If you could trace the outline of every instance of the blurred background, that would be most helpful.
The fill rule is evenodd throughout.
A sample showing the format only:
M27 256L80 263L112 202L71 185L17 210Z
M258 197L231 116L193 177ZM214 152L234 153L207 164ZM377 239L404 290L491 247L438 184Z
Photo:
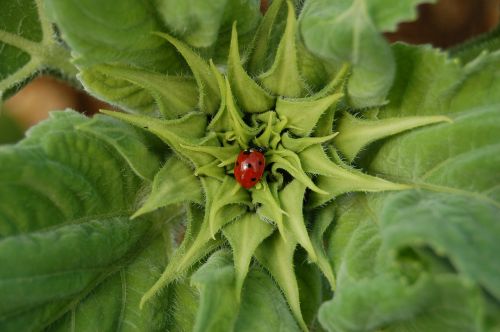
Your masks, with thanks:
M435 4L423 4L418 7L418 17L416 21L400 23L396 32L386 33L386 37L390 42L401 41L413 44L430 44L440 48L446 49L480 34L490 31L500 22L500 0L440 0ZM77 110L88 115L92 115L102 108L111 109L112 107L95 99L84 92L75 89L51 77L45 76L40 76L27 85L20 91L5 102L0 113L0 144L15 142L23 137L25 130L47 117L49 111L70 108ZM268 0L261 0L261 10L266 11Z

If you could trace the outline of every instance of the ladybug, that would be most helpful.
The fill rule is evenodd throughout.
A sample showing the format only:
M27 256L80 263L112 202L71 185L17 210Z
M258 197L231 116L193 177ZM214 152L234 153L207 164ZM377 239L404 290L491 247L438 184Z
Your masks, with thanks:
M250 148L239 153L236 162L234 170L234 174L235 178L244 188L248 189L252 187L257 184L262 177L265 167L265 158L263 152L265 151L261 148Z

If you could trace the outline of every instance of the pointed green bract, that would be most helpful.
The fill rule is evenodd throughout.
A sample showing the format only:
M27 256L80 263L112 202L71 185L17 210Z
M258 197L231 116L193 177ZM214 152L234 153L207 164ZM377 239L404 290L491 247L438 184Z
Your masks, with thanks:
M165 39L174 46L182 55L189 66L198 84L199 92L199 108L204 112L208 114L213 114L218 109L220 101L220 95L216 79L212 75L208 64L188 46L175 38L165 33L157 32L157 35Z
M149 93L154 100L156 104L154 108L159 110L162 115L168 119L176 118L190 112L194 111L196 107L196 100L199 94L195 81L189 78L185 78L176 76L169 76L151 71L141 70L123 66L100 65L91 68L91 70L100 72L112 79L125 80L143 89L145 93Z
M217 197L208 207L209 211L206 222L208 222L211 236L214 237L217 232L226 224L232 220L224 216L223 208L229 205L239 204L247 204L251 202L247 192L230 176L225 176L223 182L219 187L215 195ZM246 209L240 206L241 210Z
M404 190L412 187L408 185L393 183L386 180L363 173L362 172L340 166L331 161L319 145L314 145L299 154L304 170L314 174L318 174L316 185L324 191L328 190L328 194L324 195L320 195L316 193L312 193L309 207L316 207L342 194L355 191L366 191L373 192L389 190Z
M236 24L233 24L230 51L228 59L228 78L240 106L247 112L254 113L263 112L271 109L274 105L274 98L270 95L251 78L247 74L242 65L239 53L238 45L238 41L236 29Z
M191 202L201 204L203 201L199 180L194 176L191 168L184 162L173 156L166 163L155 176L152 186L151 193L139 210L135 212L132 218L148 213L157 209L171 204L175 204L187 202Z
M280 133L275 133L274 126L276 121L276 116L274 112L267 112L267 124L264 129L262 133L257 137L254 140L255 144L260 147L268 149L268 148L273 147L271 148L276 148L277 144L275 144L271 141Z
M254 51L251 53L249 61L249 71L251 75L257 75L266 69L262 67L266 63L266 59L268 56L268 52L273 28L277 19L278 14L285 0L276 0L271 3L257 31L253 44Z
M238 300L240 300L243 284L247 275L251 261L255 251L262 241L271 235L275 228L270 224L260 219L256 213L246 213L239 219L231 223L223 228L223 233L230 243L233 251L233 257L236 274L236 285L235 289Z
M142 297L140 303L140 308L144 308L145 305L159 295L162 290L172 282L184 276L187 270L218 247L221 243L220 239L213 240L210 236L207 225L204 221L203 210L191 205L188 208L188 217L186 230L181 244L173 255L169 263L158 279L154 284Z
M317 124L322 114L326 112L331 107L343 96L340 92L317 100L307 101L279 98L276 104L276 111L280 118L286 118L287 122L286 126L290 129L291 132L299 136L309 136L311 132Z
M227 109L226 94L226 83L223 76L216 67L212 61L210 61L210 68L212 72L216 79L221 97L221 101L218 109L216 113L207 127L207 129L219 132L227 132L232 130L232 124L230 116Z
M336 288L336 280L334 272L328 256L325 249L325 244L324 235L327 230L334 220L336 206L331 203L319 210L313 222L311 234L311 240L314 250L317 255L317 264L327 279L330 285L330 288L334 291Z
M306 187L297 180L294 180L284 188L279 194L282 208L286 213L284 217L284 222L285 232L292 234L295 239L307 252L311 261L316 262L317 260L317 256L308 234L302 212L303 202Z
M100 112L125 121L140 128L142 128L156 135L157 136L182 156L187 158L196 165L200 161L198 158L194 159L191 158L190 150L182 147L182 146L193 142L201 138L205 133L206 121L206 116L200 112L187 114L182 118L175 120L161 120L139 115L134 115L108 111L102 111ZM206 158L200 159L206 162Z
M339 149L348 160L352 162L358 153L366 146L374 141L412 129L436 123L445 122L451 122L451 119L445 116L432 116L412 117L390 118L379 120L366 120L360 119L346 112L344 112L338 124L337 129L340 135L335 138L334 143L335 147Z
M293 151L299 153L313 145L320 144L324 143L331 140L338 135L338 132L332 134L328 136L320 137L308 137L292 138L288 132L282 135L282 143L285 148Z
M224 161L230 160L234 162L239 151L239 149L236 145L230 146L223 146L225 147L217 146L195 145L186 145L182 144L181 147L188 150L204 153L209 155L217 159L221 162L226 162Z
M316 192L324 195L328 193L327 191L323 190L316 185L306 174L300 166L300 161L297 162L295 159L290 160L277 154L272 154L269 159L270 162L272 162L272 172L276 173L278 169L282 169L289 173L296 179L307 187Z
M261 264L269 271L280 287L284 294L295 317L299 325L303 331L309 331L303 319L300 307L298 287L293 265L293 256L296 245L295 241L285 241L279 234L275 233L261 244L257 250L256 257Z
M260 218L266 221L275 223L281 235L286 241L288 237L284 224L284 216L283 215L287 213L282 210L278 193L273 192L269 185L264 179L261 183L261 187L257 188L252 191L252 204L261 204L256 211Z
M241 112L236 105L236 102L231 89L230 84L227 77L225 82L226 86L226 104L228 113L232 121L232 127L235 133L236 139L240 146L244 148L248 148L248 143L252 137L253 137L258 133L259 129L248 126L243 119Z
M284 33L279 44L273 64L269 70L259 76L259 79L265 87L277 95L288 97L302 97L307 89L298 69L296 46L296 20L294 6L290 1L286 1L288 10L286 26Z

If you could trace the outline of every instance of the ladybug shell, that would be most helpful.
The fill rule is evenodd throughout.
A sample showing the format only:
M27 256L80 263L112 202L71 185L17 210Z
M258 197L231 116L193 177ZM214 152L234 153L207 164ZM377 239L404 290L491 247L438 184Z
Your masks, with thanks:
M259 182L262 177L265 167L265 159L264 154L260 151L256 149L251 148L240 152L237 158L234 170L234 174L235 178L244 188L248 189L252 187Z

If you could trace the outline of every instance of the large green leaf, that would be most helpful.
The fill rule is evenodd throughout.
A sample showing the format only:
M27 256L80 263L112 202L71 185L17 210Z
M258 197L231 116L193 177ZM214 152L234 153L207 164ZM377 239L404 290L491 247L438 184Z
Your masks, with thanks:
M172 45L171 45L152 32L166 30L152 2L132 0L103 3L90 0L82 1L50 0L45 3L46 10L51 19L56 23L62 38L71 47L73 59L80 69L79 79L88 91L109 103L117 105L129 111L162 114L168 118L177 116L179 103L183 104L180 113L191 106L184 97L197 93L196 87L191 88L191 81L166 75L179 74L188 70L185 62Z
M499 250L495 240L499 235L499 229L494 217L498 212L497 208L481 201L472 201L449 194L438 194L414 191L395 194L372 195L368 198L360 196L344 202L344 210L339 214L338 225L331 240L332 255L337 269L338 289L333 299L322 306L320 313L320 322L331 331L370 331L386 325L396 331L438 330L443 331L478 331L485 323L485 304L487 299L481 291L483 284L471 280L483 278L494 285L499 283L491 277L499 266L490 253ZM466 273L475 263L483 267ZM476 229L479 218L482 224L481 230ZM477 242L471 243L471 237Z
M372 172L397 181L410 184L420 190L389 194L360 194L340 201L337 225L330 240L330 253L338 278L337 291L333 299L322 306L319 320L331 331L368 331L384 327L396 331L478 331L493 323L500 310L498 276L500 267L494 253L500 250L498 243L500 232L497 215L500 211L499 188L500 123L498 83L499 54L486 55L462 68L458 62L448 60L445 55L432 49L396 45L394 49L398 65L396 83L390 93L391 103L377 112L379 118L401 117L413 115L448 115L454 122L425 127L391 137L367 150L361 164Z
M401 69L397 83L404 72L408 83L403 86L396 84L390 95L398 93L400 97L379 112L380 117L413 115L419 113L434 115L448 115L454 122L421 128L387 140L380 149L372 151L373 155L369 159L369 170L403 182L413 182L416 186L440 192L448 192L498 202L500 178L498 171L500 148L500 113L498 109L500 102L500 95L496 92L500 87L500 81L495 79L499 72L500 53L494 53L484 58L480 62L462 68L455 62L447 60L445 56L433 50L397 45L395 49L401 62L414 64L405 66L406 70Z
M71 309L97 285L121 269L124 274L126 263L144 248L153 235L156 218L130 220L129 216L134 210L143 181L139 176L147 177L149 170L137 166L138 158L158 163L158 158L148 151L148 141L129 126L117 125L114 120L98 117L91 121L78 113L67 111L52 113L50 119L35 127L27 133L27 138L16 145L0 147L0 259L2 266L0 273L0 287L2 295L0 302L0 327L1 331L39 330L51 323ZM128 139L117 140L119 132ZM133 154L135 149L142 150L142 154ZM117 284L107 281L112 289ZM155 277L144 276L144 280Z
M156 0L156 6L161 17L169 30L188 44L196 48L202 48L206 56L214 55L226 58L229 47L231 27L233 22L237 22L238 32L244 45L253 37L253 33L257 27L261 16L259 9L260 1L256 0L218 0L214 1L194 0L183 1L181 2L174 0Z
M388 198L380 216L383 241L382 250L395 253L409 246L416 247L427 245L440 255L447 257L457 272L472 280L483 288L495 298L500 300L500 261L494 258L499 249L498 238L500 234L500 224L497 220L500 207L482 199L447 193L405 192Z
M0 100L4 99L16 92L19 88L39 71L47 68L57 70L62 74L72 76L76 74L76 70L69 62L69 52L53 40L53 29L44 14L42 0L13 1L3 0L0 3Z
M141 310L139 308L140 299L142 295L156 280L167 263L166 254L169 250L168 237L164 238L160 235L155 238L151 238L151 242L147 246L128 266L122 268L110 276L100 284L86 297L59 320L50 327L50 331L67 331L72 329L86 331L164 331L167 325L169 316L164 314L164 308L171 305L172 300L167 291L163 293Z
M356 107L363 107L379 105L385 102L386 95L393 83L395 72L394 58L389 46L380 33L382 31L393 30L398 22L405 20L410 20L415 17L415 6L425 0L407 0L394 2L385 0L370 1L364 0L344 0L338 1L321 0L307 2L300 19L300 30L306 46L309 50L318 56L337 63L349 62L353 64L353 72L348 85L348 94L352 105Z
M51 19L57 23L63 38L71 48L78 64L86 66L103 63L121 63L161 72L167 71L174 72L183 62L174 49L151 32L162 30L162 25L153 5L148 1L127 0L118 2L99 2L91 0L80 1L76 0L48 0L46 4L46 9Z

